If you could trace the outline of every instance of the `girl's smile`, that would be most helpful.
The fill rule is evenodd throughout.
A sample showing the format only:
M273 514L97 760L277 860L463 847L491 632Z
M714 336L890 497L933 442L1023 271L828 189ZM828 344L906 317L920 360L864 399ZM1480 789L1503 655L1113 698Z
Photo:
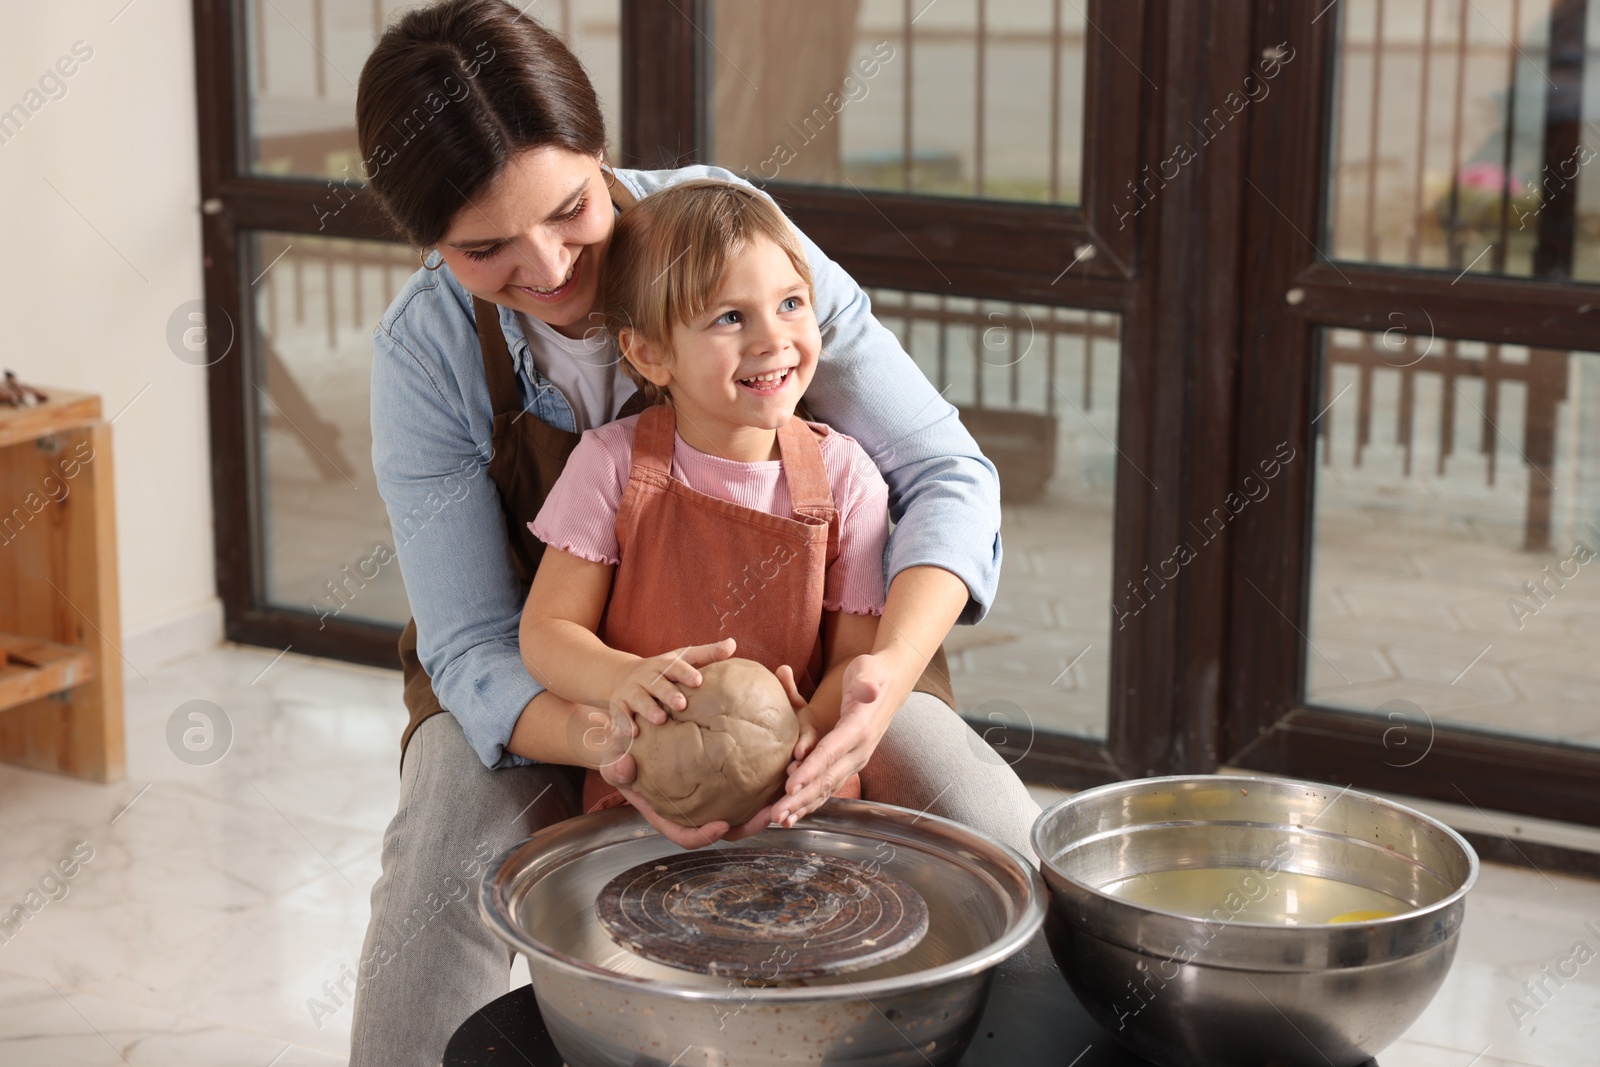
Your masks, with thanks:
M778 394L792 379L794 367L786 367L779 370L771 371L752 377L738 379L738 385L758 395L765 396Z

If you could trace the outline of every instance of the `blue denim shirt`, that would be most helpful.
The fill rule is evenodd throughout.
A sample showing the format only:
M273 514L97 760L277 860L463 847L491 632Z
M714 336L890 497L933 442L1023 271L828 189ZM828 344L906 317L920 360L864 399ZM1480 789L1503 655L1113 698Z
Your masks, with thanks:
M403 577L418 630L418 653L442 705L457 717L470 744L489 768L530 763L504 750L520 713L543 688L529 676L520 658L517 631L526 593L515 576L498 492L487 474L493 418L469 294L446 267L415 273L389 307L375 332L371 400L374 471L391 521ZM888 579L911 566L936 564L963 579L971 596L960 621L974 623L986 614L997 587L1001 561L999 478L947 401L933 388L892 334L873 317L868 298L846 272L801 235L812 269L823 352L804 401L813 415L857 440L887 480L893 529L886 555ZM557 428L574 429L574 415L567 399L536 370L514 311L501 307L500 315L526 412ZM617 177L640 198L676 182L706 177L743 181L722 168L697 166L668 171L617 171Z

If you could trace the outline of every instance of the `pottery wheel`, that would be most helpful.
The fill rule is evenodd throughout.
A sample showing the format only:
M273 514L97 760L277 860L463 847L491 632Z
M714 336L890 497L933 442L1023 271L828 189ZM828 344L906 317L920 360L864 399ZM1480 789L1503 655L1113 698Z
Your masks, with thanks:
M928 931L928 908L916 890L873 865L818 853L787 849L706 849L641 864L619 874L603 887L595 904L601 926L619 943L649 960L686 970L774 983L861 970L898 957L914 949Z

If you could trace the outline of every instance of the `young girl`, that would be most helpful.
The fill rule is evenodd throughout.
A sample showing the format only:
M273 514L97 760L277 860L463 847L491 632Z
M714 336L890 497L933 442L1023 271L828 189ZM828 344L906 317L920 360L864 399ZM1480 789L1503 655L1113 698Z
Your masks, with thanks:
M533 677L563 699L612 711L611 721L597 711L581 745L590 766L619 761L640 714L659 724L687 703L680 687L699 685L700 673L673 650L719 641L718 658L734 654L763 663L783 680L802 720L796 763L839 718L840 682L851 658L871 651L884 601L883 555L888 533L887 487L872 461L852 439L794 416L819 358L820 340L807 259L785 217L758 192L726 182L693 180L659 191L622 214L612 237L603 305L630 379L665 402L584 434L530 529L547 545L521 619L520 652ZM592 770L585 791L586 808L643 800L630 792L610 795ZM769 812L762 811L744 830L765 826ZM858 794L854 778L840 791Z

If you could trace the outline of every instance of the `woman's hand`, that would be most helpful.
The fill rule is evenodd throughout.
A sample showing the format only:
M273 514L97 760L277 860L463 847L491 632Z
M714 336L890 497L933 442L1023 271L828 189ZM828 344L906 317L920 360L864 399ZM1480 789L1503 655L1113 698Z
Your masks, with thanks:
M903 570L892 580L870 653L858 654L849 660L842 676L839 721L790 774L786 795L774 805L773 820L787 827L816 809L851 775L862 771L890 725L895 713L909 696L930 659L931 650L936 649L969 600L969 592L961 578L935 565L918 565Z
M599 768L602 778L617 789L624 798L644 817L651 827L683 849L690 850L706 847L729 834L728 822L720 820L711 822L699 827L685 827L663 817L640 795L630 787L636 775L635 761L630 753Z
M787 828L822 805L852 775L860 772L868 763L900 703L890 698L897 688L893 671L880 655L866 654L855 657L846 668L841 691L841 713L837 725L803 754L797 744L796 763L791 766L785 795L773 806L771 820ZM800 700L790 671L785 682L793 703Z
M731 657L737 644L729 638L713 644L687 646L665 654L639 659L618 674L611 697L611 707L617 712L642 716L657 725L665 724L670 712L682 710L688 702L679 686L698 687L703 680L698 668Z
M632 716L615 708L602 708L585 705L575 705L567 722L568 762L601 771L627 755L639 730Z

